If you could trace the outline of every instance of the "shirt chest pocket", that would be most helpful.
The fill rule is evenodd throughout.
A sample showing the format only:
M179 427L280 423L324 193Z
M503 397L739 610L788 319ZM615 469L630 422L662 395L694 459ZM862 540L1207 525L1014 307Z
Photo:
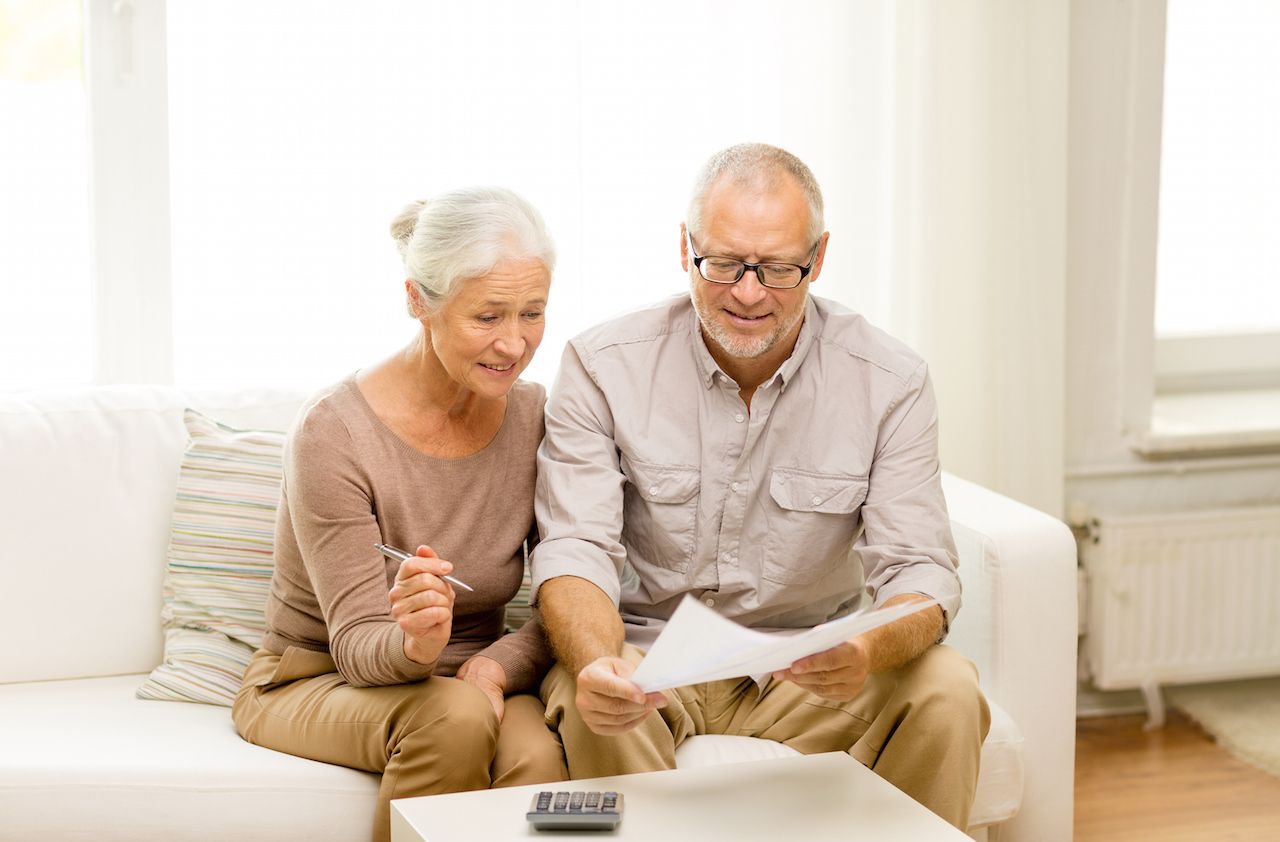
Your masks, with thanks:
M700 469L694 467L645 463L623 457L622 470L628 481L624 491L624 511L622 540L632 564L637 570L652 569L668 570L683 573L687 571L696 545Z
M845 564L860 521L858 511L868 494L868 479L864 477L817 473L794 468L774 468L770 480L769 532L763 574L770 581L787 584L809 584L817 581L839 566Z

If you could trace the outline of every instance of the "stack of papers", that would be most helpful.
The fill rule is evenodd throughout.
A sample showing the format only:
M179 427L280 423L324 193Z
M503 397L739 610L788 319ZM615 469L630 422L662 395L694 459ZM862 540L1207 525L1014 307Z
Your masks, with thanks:
M798 633L784 632L766 633L740 626L687 595L672 616L640 665L630 678L646 692L741 676L761 676L786 668L803 657L830 649L854 637L937 603L933 600L903 604L881 609L857 612Z

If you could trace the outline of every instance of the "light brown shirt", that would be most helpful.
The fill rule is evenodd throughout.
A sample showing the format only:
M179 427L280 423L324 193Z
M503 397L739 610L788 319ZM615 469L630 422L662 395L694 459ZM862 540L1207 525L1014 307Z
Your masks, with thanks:
M275 538L275 570L267 608L266 648L280 654L289 645L330 652L342 676L354 686L378 686L422 680L432 674L452 675L467 658L480 653L500 663L506 671L509 693L531 688L551 664L551 653L536 617L514 634L504 636L504 606L516 594L523 576L524 543L532 530L536 448L542 436L545 392L538 384L518 382L510 393L502 426L488 446L470 456L450 460L429 456L407 444L379 419L358 389L353 376L309 399L289 435L284 454L284 480ZM403 652L403 632L390 614L388 593L400 565L372 548L376 541L411 551L425 543L456 567L453 574L476 590L457 589L451 639L434 667L411 662Z
M685 594L691 594L738 623L767 630L809 627L854 610L865 587L877 605L900 593L919 593L940 600L948 626L960 604L957 558L940 482L936 407L925 364L913 351L833 302L810 297L794 351L777 372L754 392L749 412L734 381L719 368L708 351L687 294L589 330L568 344L547 410L547 432L538 456L537 516L542 540L532 555L533 588L556 576L573 575L592 581L619 605L630 643L648 647Z

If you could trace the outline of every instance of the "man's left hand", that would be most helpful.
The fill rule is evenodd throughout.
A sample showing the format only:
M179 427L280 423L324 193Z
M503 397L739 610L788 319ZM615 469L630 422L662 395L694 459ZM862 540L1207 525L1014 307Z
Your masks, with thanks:
M840 701L852 700L861 689L869 673L870 665L870 655L868 643L864 638L858 637L827 650L808 656L793 663L788 669L774 672L773 677L778 680L789 680L820 697Z

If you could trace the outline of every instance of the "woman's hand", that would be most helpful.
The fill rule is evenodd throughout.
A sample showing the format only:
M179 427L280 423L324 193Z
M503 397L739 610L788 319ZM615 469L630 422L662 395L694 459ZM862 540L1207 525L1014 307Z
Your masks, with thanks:
M506 676L504 668L495 660L481 655L476 655L464 662L456 674L457 678L472 684L482 691L488 698L500 724L504 716Z
M404 632L404 652L409 659L422 664L433 664L450 639L455 595L451 585L439 576L452 572L453 564L442 559L428 546L419 546L415 557L402 562L388 596L391 606L391 613Z

